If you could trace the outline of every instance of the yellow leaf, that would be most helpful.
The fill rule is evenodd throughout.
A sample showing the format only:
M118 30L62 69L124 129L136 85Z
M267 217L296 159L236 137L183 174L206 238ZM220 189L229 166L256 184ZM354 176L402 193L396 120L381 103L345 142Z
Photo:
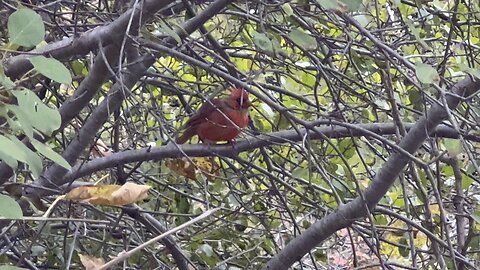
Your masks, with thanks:
M86 186L75 188L65 195L65 198L70 200L88 202L96 205L100 205L121 206L139 201L145 199L148 191L151 187L147 185L140 185L130 182L128 182L123 185L108 185Z
M191 162L188 158L176 159L168 160L166 164L168 168L180 175L193 180L197 180L197 175L196 177L197 172L204 174L207 178L207 179L211 180L218 176L218 171L221 167L211 158L198 157L196 158L191 158Z
M118 189L111 194L114 204L115 205L119 206L128 204L145 199L148 195L147 193L151 186L145 185L139 185L131 182L127 182Z
M78 255L82 264L85 268L87 270L92 270L97 269L101 266L105 264L105 262L102 258L98 258L91 256L79 254Z

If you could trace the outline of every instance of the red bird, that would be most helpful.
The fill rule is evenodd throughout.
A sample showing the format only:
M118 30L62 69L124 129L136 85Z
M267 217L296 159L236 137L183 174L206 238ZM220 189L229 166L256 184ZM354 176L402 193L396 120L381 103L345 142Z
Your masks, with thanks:
M200 108L185 124L183 134L175 140L177 144L182 144L191 138L196 135L203 141L207 143L222 141L233 141L239 134L241 128L245 128L248 124L249 120L248 110L251 104L247 93L244 89L234 88L229 96L225 98L215 98L203 104Z

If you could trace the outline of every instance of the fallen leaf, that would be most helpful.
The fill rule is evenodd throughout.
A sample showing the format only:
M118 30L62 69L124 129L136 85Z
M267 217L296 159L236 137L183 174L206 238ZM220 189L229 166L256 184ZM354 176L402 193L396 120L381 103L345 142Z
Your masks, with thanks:
M112 153L111 149L102 141L104 140L98 139L95 144L93 148L93 155L96 157L108 157L108 156L112 155Z
M21 198L23 193L23 185L19 183L11 183L7 182L4 187L4 190L11 196L17 199Z
M133 203L145 199L148 195L148 190L152 187L147 185L139 185L131 182L127 182L118 189L111 194L114 202L116 202L116 205L123 205Z
M88 202L97 205L123 206L129 204L145 199L148 191L151 187L147 185L140 185L130 182L128 182L123 185L106 185L84 186L73 189L65 195L65 198L76 201Z
M93 270L97 269L101 266L105 264L105 260L104 262L103 258L99 258L91 256L79 254L78 255L82 264L85 268L87 270Z

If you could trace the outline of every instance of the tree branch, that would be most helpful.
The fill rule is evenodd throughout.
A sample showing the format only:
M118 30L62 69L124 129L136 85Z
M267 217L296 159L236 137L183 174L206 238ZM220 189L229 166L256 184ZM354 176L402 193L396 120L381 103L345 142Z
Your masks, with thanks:
M152 17L156 12L174 1L170 0L144 0L134 7L131 8L114 21L104 26L97 27L83 34L79 38L72 37L58 41L37 49L32 50L25 54L18 55L11 58L5 63L5 74L11 78L19 78L26 72L32 68L29 58L35 55L43 55L55 58L59 60L69 60L78 56L82 56L95 49L98 44L103 44L104 46L115 43L120 42L126 34L126 28L131 18L132 24L131 29L138 27L140 20L144 21Z
M106 97L86 121L76 136L70 143L64 151L63 156L70 164L74 164L82 152L91 142L95 135L113 112L119 108L123 100L131 94L129 91L155 61L156 55L148 55L132 61L128 68L124 70L120 76L122 79L117 81L112 87ZM217 0L197 16L191 19L185 23L182 30L178 33L181 37L185 37L194 31L201 25L220 11L232 1L230 0ZM34 182L33 186L38 186L54 188L65 183L64 176L68 171L59 165L53 163L42 176ZM25 193L35 193L39 196L46 195L46 190L38 190L36 191L32 188L26 188ZM169 38L164 42L171 43L173 39Z
M82 81L74 93L74 95L69 98L60 106L59 111L61 118L61 126L58 130L62 130L73 118L77 117L80 112L90 101L94 97L98 90L105 81L110 73L109 72L110 66L114 65L118 59L119 47L114 44L100 48L99 52L89 73ZM6 182L13 174L12 168L2 161L0 164L0 185ZM46 136L38 140L45 142L51 137ZM28 141L28 137L24 137L24 143Z
M346 204L342 205L333 213L329 214L315 223L302 234L288 243L282 251L275 256L264 266L263 270L270 269L281 270L289 268L294 262L299 260L312 249L330 236L335 232L352 224L354 220L367 216L368 209L372 210L388 190L403 170L409 161L408 157L398 152L394 152L388 159L376 175L372 184L365 190L364 194L365 202L359 196L354 200ZM448 108L444 108L441 104L435 103L425 115L421 117L412 128L408 132L399 144L400 147L412 154L419 148L441 122L446 119L448 115L446 109L453 109L457 107L462 97L470 95L476 92L480 89L480 81L467 77L453 86L450 90L446 97Z
M98 158L84 164L77 166L70 172L65 175L64 182L70 182L98 171L128 163L161 160L167 158L183 157L185 155L192 157L215 156L219 156L230 157L239 153L249 151L258 148L282 143L302 141L307 133L307 129L300 129L300 134L294 130L286 130L248 138L235 143L234 148L230 145L221 145L207 146L203 144L188 145L188 144L171 147L174 145L168 145L160 147L129 150L113 154L107 157ZM345 127L335 126L327 126L319 127L317 132L310 131L308 135L310 139L337 138L346 138L360 136L369 136L365 131L373 132L380 135L395 135L395 125L388 123L376 123L374 124L359 124L357 129L350 129ZM454 129L443 125L436 128L432 134L437 137L452 138L458 138L458 132ZM474 141L480 141L480 137L474 136L464 136ZM404 124L408 131L414 124Z

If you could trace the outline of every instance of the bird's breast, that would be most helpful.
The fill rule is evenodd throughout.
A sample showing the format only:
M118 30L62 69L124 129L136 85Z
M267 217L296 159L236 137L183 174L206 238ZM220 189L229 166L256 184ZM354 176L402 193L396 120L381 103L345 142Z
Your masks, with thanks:
M233 110L228 110L230 111L226 111L220 112L218 111L214 113L207 117L207 121L208 121L219 126L227 127L242 128L246 127L248 124L248 112L239 111Z
M232 111L222 112L216 111L209 115L205 119L197 128L197 132L200 138L204 140L217 141L229 141L234 139L238 136L240 132L240 128L245 128L248 124L248 112L236 111Z

